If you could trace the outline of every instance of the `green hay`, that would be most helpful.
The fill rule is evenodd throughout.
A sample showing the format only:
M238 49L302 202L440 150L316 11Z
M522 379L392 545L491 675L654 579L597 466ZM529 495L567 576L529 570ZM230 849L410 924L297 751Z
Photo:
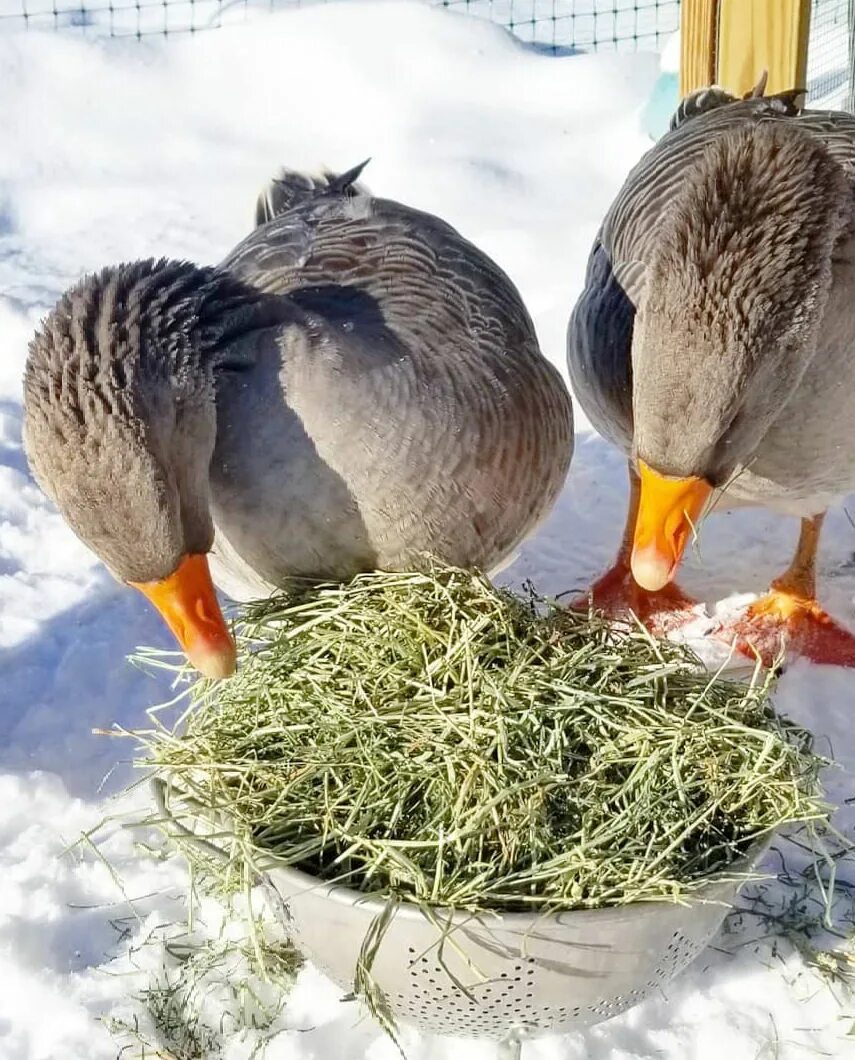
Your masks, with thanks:
M304 961L289 942L264 942L260 951L245 942L224 937L184 948L174 942L164 947L171 958L170 965L159 969L134 1000L139 1011L123 1017L109 1017L104 1023L118 1043L123 1043L118 1056L125 1060L212 1060L227 1055L230 1036L253 1034L258 1040L247 1057L261 1057L268 1042L279 1032L274 1027Z
M362 575L343 586L322 586L296 598L278 598L244 609L237 627L242 666L226 683L197 682L188 692L190 704L173 732L158 723L140 737L151 765L205 817L231 822L214 840L226 857L203 857L208 871L237 886L272 858L376 896L468 909L533 910L588 908L658 899L683 900L712 878L720 878L764 836L785 823L825 818L817 776L824 761L812 752L809 734L775 715L769 704L771 677L740 684L704 673L687 649L656 641L641 629L614 629L594 615L573 614L537 599L520 600L471 572L437 566L427 573Z
M753 882L742 891L739 902L726 920L722 944L729 948L753 947L769 955L765 959L785 965L793 951L799 954L806 966L831 988L840 988L850 999L855 988L855 858L851 842L829 825L804 825L773 843L768 859L769 878Z

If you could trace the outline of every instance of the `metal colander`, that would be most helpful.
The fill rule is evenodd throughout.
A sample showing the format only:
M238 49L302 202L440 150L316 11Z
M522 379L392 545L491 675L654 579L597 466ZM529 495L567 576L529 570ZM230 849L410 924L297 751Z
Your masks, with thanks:
M545 913L467 913L433 906L426 912L415 904L399 903L383 929L371 965L371 978L383 992L394 1017L432 1034L490 1038L503 1042L502 1057L516 1057L524 1038L570 1031L606 1020L631 1008L680 973L705 947L716 933L739 891L742 881L714 883L698 891L688 905L656 900L610 908ZM292 867L266 865L263 876L274 906L299 950L344 991L351 992L362 948L388 905L338 884L325 883ZM173 834L200 847L207 856L228 857L208 838L189 829L169 810L164 782L154 780L155 799ZM766 839L730 869L734 876L749 874L768 844ZM183 806L200 810L196 823L211 819L192 799L182 798Z
M395 1017L435 1034L492 1038L506 1041L568 1031L607 1020L637 1004L684 969L714 937L739 890L740 883L710 884L689 906L666 902L650 902L605 909L539 914L513 913L473 915L434 907L429 918L417 905L399 904L384 931L371 968L371 976L384 993ZM276 867L266 872L280 899L290 934L309 959L344 991L352 989L357 962L366 935L387 906L342 886L325 884L295 869ZM760 848L733 869L746 873L760 856Z

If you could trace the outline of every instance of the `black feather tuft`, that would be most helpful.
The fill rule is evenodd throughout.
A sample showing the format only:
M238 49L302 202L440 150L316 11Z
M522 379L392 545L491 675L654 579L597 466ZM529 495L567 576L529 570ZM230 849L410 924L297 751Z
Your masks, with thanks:
M256 227L261 226L311 200L323 197L342 197L351 198L369 194L366 188L356 182L370 159L365 160L341 175L326 171L319 175L311 175L283 168L278 175L272 179L259 195L256 206Z

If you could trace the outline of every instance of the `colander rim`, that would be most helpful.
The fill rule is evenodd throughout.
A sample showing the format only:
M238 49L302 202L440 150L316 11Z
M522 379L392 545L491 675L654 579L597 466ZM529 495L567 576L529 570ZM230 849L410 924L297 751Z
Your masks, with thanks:
M636 919L641 912L655 915L710 902L726 904L752 876L752 871L771 844L777 832L773 830L756 838L746 853L728 866L727 872L733 879L711 880L682 900L653 899L590 909L511 911L481 909L474 911L458 907L424 904L402 899L398 902L395 917L423 920L425 908L447 925L462 926L476 919L496 921L509 928L530 929L533 923L546 921L562 923L571 917L575 924L596 919L602 924ZM337 904L351 906L358 905L374 915L382 914L388 907L388 901L332 881L325 881L289 864L271 852L266 852L258 871L274 885L276 876L292 880L285 901L302 893L325 891L323 897ZM206 853L227 857L210 839L196 834L178 821L171 809L166 793L166 785L161 778L153 777L149 781L162 817L170 821L183 840L196 845Z
M639 913L660 914L680 908L688 909L697 904L720 903L725 904L738 893L741 886L752 879L752 870L768 849L773 839L774 833L759 837L744 855L728 866L727 873L738 877L733 879L712 880L681 900L652 899L590 909L511 911L484 909L473 911L458 907L424 904L405 899L399 900L395 913L396 918L424 920L425 908L446 925L461 926L476 919L501 922L504 927L530 928L535 921L566 922L566 918L572 918L575 923L596 920L603 924L637 919ZM284 900L309 892L322 892L325 899L341 905L362 907L368 913L380 916L388 907L388 900L355 890L335 881L325 881L289 864L278 861L275 855L268 855L269 861L262 870L275 886L277 878L290 880Z

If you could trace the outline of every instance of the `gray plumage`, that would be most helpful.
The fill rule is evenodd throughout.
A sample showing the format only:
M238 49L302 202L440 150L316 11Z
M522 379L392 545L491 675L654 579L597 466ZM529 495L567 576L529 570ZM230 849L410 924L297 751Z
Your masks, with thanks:
M216 269L163 261L117 266L84 280L58 303L32 341L25 378L25 442L34 474L80 537L125 581L153 581L170 574L182 554L211 547L215 580L237 597L259 595L295 576L341 578L367 568L402 568L419 564L427 551L456 564L496 567L548 512L562 486L572 453L572 412L565 384L539 351L532 324L513 284L495 264L441 220L390 201L372 198L355 183L360 167L341 178L310 179L284 173L259 197L258 226Z
M764 504L794 515L815 515L855 485L855 419L851 411L855 382L855 305L852 301L855 218L852 175L855 164L855 118L841 113L798 111L796 93L737 101L716 89L682 109L676 125L634 168L606 216L589 258L585 286L571 318L568 334L568 361L574 392L599 432L661 473L679 476L698 475L727 490L726 503Z

